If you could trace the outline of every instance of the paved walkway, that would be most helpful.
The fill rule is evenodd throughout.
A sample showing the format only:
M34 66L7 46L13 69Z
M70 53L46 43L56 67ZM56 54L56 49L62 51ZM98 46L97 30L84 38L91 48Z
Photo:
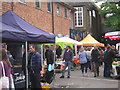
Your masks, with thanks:
M107 79L103 77L102 73L103 69L103 67L100 67L100 76L98 77L94 77L94 76L93 72L89 71L88 70L88 75L90 76L82 76L82 74L80 70L71 71L71 78L67 78L67 72L64 74L66 75L65 78L59 78L61 75L61 73L56 73L55 79L52 84L53 87L56 88L118 88L118 84L119 84L118 81L118 80L107 78Z

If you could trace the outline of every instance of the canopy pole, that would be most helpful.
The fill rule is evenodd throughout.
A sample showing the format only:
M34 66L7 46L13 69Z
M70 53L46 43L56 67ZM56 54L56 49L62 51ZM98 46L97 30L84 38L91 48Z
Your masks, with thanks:
M77 56L77 45L75 45L75 56Z
M28 61L28 42L26 40L25 45L26 49L25 47L26 57L26 89L28 89L28 67L27 69Z
M55 66L56 54L56 44L54 44L54 61L53 65L54 75L53 82L54 82L55 78ZM53 84L54 84L54 83L53 83Z
M41 59L43 65L43 43L41 46Z
M54 64L53 62L54 66L55 67L55 63L56 55L56 44L54 44ZM54 73L55 71L55 70L54 68Z
M41 46L41 58L42 70L44 73L44 62L43 55L44 57L43 52L43 43Z

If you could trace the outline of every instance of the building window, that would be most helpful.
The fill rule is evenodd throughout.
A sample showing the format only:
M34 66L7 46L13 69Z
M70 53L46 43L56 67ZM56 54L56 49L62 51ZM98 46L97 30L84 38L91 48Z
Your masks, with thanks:
M47 2L47 4L48 12L52 12L51 3L52 2Z
M92 13L93 12L89 11L89 15L90 17L89 16L90 20L90 28L92 28Z
M58 5L57 10L57 15L60 16L60 7Z
M64 12L65 15L64 15L66 19L68 16L68 11L65 7Z
M35 0L35 8L40 8L40 1L39 0Z
M74 8L78 11L75 12L75 27L83 27L83 7L76 7Z
M26 4L25 0L19 0L20 3L25 4Z
M96 17L95 10L93 10L93 17Z

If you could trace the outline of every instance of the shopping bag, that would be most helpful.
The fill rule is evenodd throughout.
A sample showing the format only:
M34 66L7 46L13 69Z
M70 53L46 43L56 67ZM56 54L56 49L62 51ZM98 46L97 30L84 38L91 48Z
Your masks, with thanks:
M79 58L75 58L74 63L76 64L80 64L80 59Z
M5 71L4 66L2 60L0 63L1 63L3 72L3 77L2 75L0 82L1 80L2 87L0 87L1 88L9 88L9 78L5 76Z
M48 66L48 71L52 71L53 69L52 70L52 65L50 63Z
M0 77L0 90L2 89L2 79Z
M61 65L61 69L64 70L65 66L65 64L63 62Z

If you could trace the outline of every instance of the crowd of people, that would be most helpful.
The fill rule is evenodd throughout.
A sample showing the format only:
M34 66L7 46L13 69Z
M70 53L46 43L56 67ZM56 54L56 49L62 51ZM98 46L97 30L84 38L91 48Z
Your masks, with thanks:
M111 46L109 43L107 46L103 48L96 46L94 46L94 47L90 49L90 47L81 47L78 52L78 55L80 63L80 70L82 71L82 75L85 76L89 76L87 72L88 72L88 70L89 68L91 72L94 72L94 77L98 77L99 75L99 67L103 65L104 65L104 67L103 76L106 77L111 78L112 64L114 60L114 58L118 55L118 51L116 50L114 45ZM64 78L64 73L67 66L68 66L68 73L68 78L70 78L70 69L69 67L71 67L70 65L72 62L72 54L71 54L72 52L71 51L73 50L70 48L66 48L66 51L64 52L63 58L62 60L65 61L65 67L62 71L62 76L59 78ZM66 57L67 54L67 58L65 58L64 57ZM70 52L71 52L70 54L69 52ZM67 62L69 61L69 63ZM68 59L69 57L69 60Z
M95 47L93 49L82 47L80 48L78 52L78 56L80 61L80 70L82 71L82 75L84 76L88 76L88 69L90 69L93 73L94 71L94 77L98 77L99 75L99 67L102 65L104 65L104 69L103 74L104 77L111 77L111 75L112 63L116 55L118 55L118 53L114 46L112 46L108 44L104 49L97 46L93 46ZM31 88L41 88L40 81L41 83L41 76L40 76L42 68L41 54L40 53L36 51L36 49L35 45L31 45L33 44L29 45L28 58L28 70L31 84ZM56 51L56 57L54 58L54 53L52 49L47 45L45 47L46 51L45 52L45 56L44 56L48 67L50 63L52 65L54 63L54 59L60 58L63 62L65 66L64 67L62 71L62 74L60 78L64 78L65 74L65 71L68 66L68 73L67 78L70 78L71 76L71 68L73 61L73 56L74 56L72 48L69 46L65 46L67 47L63 50L59 47L61 46L57 46ZM11 70L13 66L12 67L12 63L14 62L10 61L10 53L6 50L8 49L0 48L0 67L0 80L2 76L3 78L3 73L5 70L5 76L8 77L9 83L7 87L10 88L13 86L12 76L11 74ZM23 65L22 63L23 68L22 69L26 75L26 64L25 60L26 52L24 52L23 57ZM1 87L3 86L0 86Z

